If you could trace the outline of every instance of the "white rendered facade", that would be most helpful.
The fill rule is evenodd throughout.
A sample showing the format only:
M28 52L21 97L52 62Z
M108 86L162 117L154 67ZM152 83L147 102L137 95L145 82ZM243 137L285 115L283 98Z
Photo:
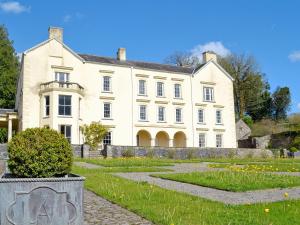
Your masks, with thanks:
M88 124L94 121L99 121L110 128L110 140L105 140L111 145L143 146L196 147L213 147L236 148L236 140L233 91L232 78L217 63L214 55L208 52L204 54L205 64L193 70L148 63L145 67L126 60L125 49L120 49L118 53L118 59L111 59L106 62L106 58L95 58L77 54L62 43L62 31L57 28L51 28L48 40L24 52L22 59L22 68L19 80L16 106L19 119L19 130L34 127L42 127L46 126L66 133L72 144L82 144L83 140L79 127L84 124Z

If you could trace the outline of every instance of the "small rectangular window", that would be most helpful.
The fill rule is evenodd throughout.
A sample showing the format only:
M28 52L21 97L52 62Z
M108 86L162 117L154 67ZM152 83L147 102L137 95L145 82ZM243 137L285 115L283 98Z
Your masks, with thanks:
M200 133L199 136L199 147L201 148L206 147L206 137L204 133Z
M139 89L138 94L141 95L146 95L146 81L144 80L139 80L139 87L138 91Z
M46 96L44 97L45 99L45 116L49 116L50 112L50 96Z
M177 123L181 123L182 121L182 109L180 108L176 108L176 114L175 112L176 116L176 121Z
M198 112L198 123L204 123L204 110L203 109L199 109Z
M174 97L177 98L181 98L181 85L179 84L175 84L174 87Z
M111 118L111 103L104 103L103 106L104 118Z
M112 136L111 132L107 132L106 136L102 139L104 140L102 141L104 146L107 145L111 145L112 141Z
M213 102L214 100L214 91L212 87L204 87L203 90L203 99L204 101Z
M103 79L103 91L106 92L110 92L111 90L111 77L107 76L104 76Z
M55 72L55 81L62 82L69 82L69 73L59 72Z
M216 134L216 146L217 148L221 148L222 146L222 134Z
M72 105L71 104L71 100L72 96L66 95L59 95L58 113L61 116L71 116L71 109Z
M164 84L161 82L157 82L157 97L164 97Z
M165 107L159 106L158 109L158 121L160 122L164 122L165 120Z
M60 133L64 135L67 140L71 143L71 127L73 126L69 125L59 125L59 127Z
M139 118L140 120L145 121L147 118L146 105L140 105L139 108Z
M222 124L222 111L220 110L216 110L216 124Z

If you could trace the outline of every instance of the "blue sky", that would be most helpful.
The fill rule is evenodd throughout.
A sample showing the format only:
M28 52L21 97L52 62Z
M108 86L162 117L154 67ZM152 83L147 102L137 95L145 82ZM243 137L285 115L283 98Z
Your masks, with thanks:
M9 30L10 38L14 40L14 45L17 52L21 52L46 39L48 35L47 30L49 26L60 26L64 28L64 42L76 52L110 56L114 56L118 47L127 47L127 58L134 60L161 62L169 55L175 51L191 51L197 54L203 50L214 50L220 54L225 54L229 52L250 54L256 57L261 69L265 73L273 91L278 86L289 86L292 93L292 103L291 112L300 112L300 31L299 27L300 15L299 11L300 1L288 0L283 1L257 0L248 1L240 0L214 1L180 0L156 0L98 1L94 0L78 1L57 0L45 1L6 1L0 0L0 20Z

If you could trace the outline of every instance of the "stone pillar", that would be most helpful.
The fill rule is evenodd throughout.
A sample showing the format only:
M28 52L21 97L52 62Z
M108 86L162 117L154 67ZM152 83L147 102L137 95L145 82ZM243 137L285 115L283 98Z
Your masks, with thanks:
M155 138L152 138L151 141L151 147L154 147L156 145L155 140Z
M173 139L169 139L169 147L173 147L174 146Z
M8 117L8 142L12 137L12 119Z

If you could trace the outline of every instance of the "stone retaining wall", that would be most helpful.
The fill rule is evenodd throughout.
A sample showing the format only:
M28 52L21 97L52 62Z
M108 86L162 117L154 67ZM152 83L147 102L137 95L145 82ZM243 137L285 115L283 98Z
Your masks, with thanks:
M114 158L134 156L139 157L155 157L159 158L164 157L178 159L204 158L219 158L226 157L230 158L235 157L242 158L249 157L258 157L262 158L273 157L273 153L269 150L254 149L240 148L236 149L220 148L194 148L190 147L186 148L180 148L158 147L143 147L121 146L106 146L105 156Z
M7 144L0 144L0 160L3 159L7 159L8 155L7 157Z

